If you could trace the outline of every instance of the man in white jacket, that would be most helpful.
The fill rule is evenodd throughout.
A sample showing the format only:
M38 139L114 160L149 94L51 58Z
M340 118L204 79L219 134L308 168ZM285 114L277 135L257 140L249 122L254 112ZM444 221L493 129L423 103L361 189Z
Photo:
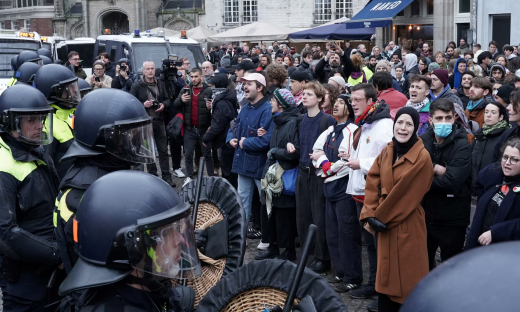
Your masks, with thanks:
M351 195L356 202L358 219L363 206L365 183L366 176L376 158L385 146L391 141L393 134L393 122L391 118L389 106L382 101L377 101L377 93L374 87L370 84L360 84L353 87L351 91L351 97L352 107L356 118L355 122L358 127L354 135L353 146L347 164L351 170L349 174L350 178L347 187L346 193ZM375 287L375 283L377 268L377 254L375 237L367 231L363 229L363 239L367 248L369 261L370 271L368 284L363 285L361 288L353 290L349 293L352 298L368 298L376 295ZM378 307L376 302L367 307L370 312L370 306Z

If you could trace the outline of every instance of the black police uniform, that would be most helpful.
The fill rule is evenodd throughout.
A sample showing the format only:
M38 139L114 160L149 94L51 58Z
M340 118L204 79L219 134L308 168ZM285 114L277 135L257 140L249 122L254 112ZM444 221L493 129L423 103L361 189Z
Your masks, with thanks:
M56 237L65 269L68 275L78 258L73 237L73 219L83 194L94 181L111 172L131 169L131 165L140 163L153 162L153 157L131 160L131 151L127 151L128 155L122 154L118 157L111 154L103 147L107 144L99 139L104 137L105 130L109 125L120 124L130 121L134 122L140 119L144 121L148 120L151 125L151 119L147 114L143 106L135 97L128 93L120 90L99 89L92 92L92 94L82 99L75 113L75 139L62 160L74 159L72 166L67 172L61 181L59 188L60 191L56 200L55 215Z
M85 193L79 207L74 223L77 244L80 257L70 273L60 287L60 294L67 295L60 307L60 311L162 311L177 312L192 311L194 294L192 289L180 287L179 292L172 287L171 281L181 269L188 268L194 273L200 271L190 219L190 204L182 202L178 194L172 191L170 186L156 177L140 171L118 171L107 175L95 181ZM182 264L175 273L161 265L168 264ZM83 291L79 298L74 299L72 293ZM190 292L188 296L179 296L186 291ZM133 274L135 268L141 277ZM182 240L174 239L181 234Z
M36 74L34 80L35 87L42 92L51 103L51 105L54 109L53 122L53 134L54 138L53 143L45 147L46 152L53 158L60 180L65 174L72 164L72 160L60 162L60 160L65 154L71 145L73 140L72 121L75 109L81 98L76 76L64 67L56 64L49 64L41 67ZM63 99L63 94L67 95Z
M0 284L3 294L3 305L4 311L42 311L45 303L46 287L53 269L60 263L57 245L53 240L52 211L58 189L58 178L51 158L45 154L42 147L21 142L7 133L6 125L2 123L0 138L0 234L2 238L0 245L1 271ZM6 110L16 108L26 109L39 107L51 111L44 96L37 90L28 86L12 86L0 96L0 109L2 113L3 120L9 119ZM23 94L24 101L20 101L20 94Z

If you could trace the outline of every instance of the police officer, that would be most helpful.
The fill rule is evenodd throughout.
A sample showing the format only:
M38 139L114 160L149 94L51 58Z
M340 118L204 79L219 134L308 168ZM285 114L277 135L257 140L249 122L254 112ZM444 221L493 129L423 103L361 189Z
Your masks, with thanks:
M146 112L143 106L135 97L128 93L120 90L98 89L82 99L74 115L74 139L69 149L61 160L73 159L73 163L60 183L55 214L56 237L66 272L70 272L78 257L74 249L73 230L72 221L78 209L80 199L91 184L99 178L111 172L131 169L131 165L142 163L152 163L155 159L155 151L152 130L152 120Z
M55 64L49 64L41 67L36 74L34 80L34 86L44 94L51 103L50 106L54 108L53 120L54 126L53 135L55 139L52 144L47 146L46 150L53 159L60 179L60 181L72 164L72 160L61 162L59 161L67 151L73 141L72 124L72 118L77 105L81 99L80 90L78 84L78 78L69 70L65 67Z
M15 74L17 81L14 85L22 84L32 86L32 82L36 73L41 67L40 65L30 62L26 62L19 67Z
M81 96L82 98L90 92L92 91L92 87L88 83L87 81L81 78L78 78L78 84L80 91Z
M1 271L0 284L3 294L3 311L44 311L46 286L55 267L61 263L57 246L53 239L52 211L58 190L58 178L51 158L46 154L40 145L50 144L54 138L48 134L52 129L52 115L53 109L49 106L45 97L41 92L29 86L17 85L9 88L0 95L0 231L1 238L0 249Z
M17 63L17 61L18 55L11 57L11 70L13 71L13 75L8 82L7 85L9 87L15 84L17 80L16 77L16 73L18 69L16 65Z
M41 66L43 63L41 58L36 52L32 51L22 51L19 55L12 58L11 61L11 66L13 70L15 72L13 76L9 81L7 86L9 87L14 85L17 81L16 72L20 67L20 66L26 62L32 62L37 64Z
M178 195L167 183L156 177L143 172L126 170L111 173L95 181L85 193L80 203L77 215L74 220L74 235L80 257L71 272L60 286L60 294L64 295L79 290L85 290L75 305L76 311L170 311L174 312L189 311L191 300L182 301L178 291L172 287L171 279L194 277L200 273L200 269L190 216L190 205L181 201ZM62 311L70 309L69 301L67 297L62 303Z
M52 59L52 53L49 49L45 48L41 48L37 50L37 54L41 56L44 56L50 59Z

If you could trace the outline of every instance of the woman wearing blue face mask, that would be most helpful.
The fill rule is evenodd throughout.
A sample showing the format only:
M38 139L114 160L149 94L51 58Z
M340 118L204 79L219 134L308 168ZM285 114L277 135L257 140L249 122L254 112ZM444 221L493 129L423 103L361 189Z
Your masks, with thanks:
M434 178L430 190L423 198L422 205L425 211L427 234L427 244L430 270L435 267L435 256L437 248L441 247L441 260L444 261L461 252L464 244L466 229L470 221L471 187L471 149L467 137L467 132L461 124L455 122L455 108L453 103L443 97L431 102L429 122L431 126L428 131L420 136L426 149L430 154L434 168Z

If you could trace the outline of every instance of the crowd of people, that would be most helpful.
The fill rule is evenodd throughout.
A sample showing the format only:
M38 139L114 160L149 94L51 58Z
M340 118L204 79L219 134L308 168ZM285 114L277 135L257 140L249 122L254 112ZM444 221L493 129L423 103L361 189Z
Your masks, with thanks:
M126 169L145 170L175 188L174 177L183 178L186 185L198 171L197 158L204 157L207 176L222 176L236 189L245 210L248 238L261 238L255 260L276 258L295 261L297 243L303 244L310 224L318 225L311 249L314 257L307 267L317 273L334 272L329 281L336 291L357 299L377 297L368 307L369 311L397 311L418 282L441 262L476 246L519 239L520 214L517 203L520 186L520 63L515 46L506 45L499 54L496 42L490 42L485 52L477 43L472 50L462 38L458 47L451 41L444 52L433 53L428 42L420 43L417 50L391 42L383 48L374 46L370 53L363 43L354 49L350 43L328 42L322 52L318 45L307 44L300 54L284 43L274 42L272 46L224 45L205 51L206 61L197 67L184 57L169 69L158 70L152 60L142 63L142 76L137 75L126 58L113 63L105 52L99 55L89 78L81 68L78 52L70 52L66 66L51 64L41 66L42 57L37 52L25 51L11 61L16 73L8 88L0 97L0 107L4 114L0 122L0 231L6 247L2 255L0 283L5 311L42 311L50 275L58 267L68 275L63 288L72 292L79 275L99 265L121 271L120 250L101 255L87 248L78 250L77 225L90 222L80 200L94 183L112 172ZM160 287L135 272L126 284ZM363 280L362 244L367 248L369 281ZM158 256L149 254L160 239L148 251L150 265L158 266ZM474 219L470 220L472 195L478 200ZM140 190L117 205L139 198ZM144 230L145 241L158 239ZM68 304L92 303L68 299ZM163 297L151 302L165 305ZM126 293L124 304L133 301ZM184 153L185 172L180 168ZM26 101L19 101L19 94L24 94ZM109 283L121 283L115 276Z

